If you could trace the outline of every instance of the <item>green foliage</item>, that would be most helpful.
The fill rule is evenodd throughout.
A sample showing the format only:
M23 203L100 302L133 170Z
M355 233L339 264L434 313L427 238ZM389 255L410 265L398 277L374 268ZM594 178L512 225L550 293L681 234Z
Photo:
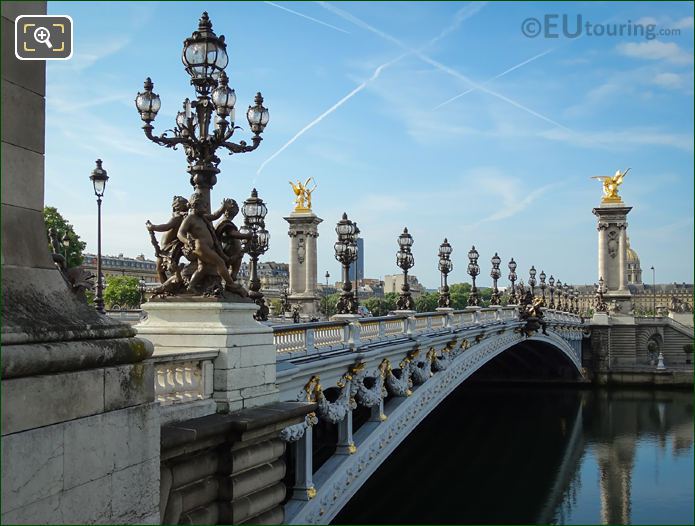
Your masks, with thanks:
M111 309L114 305L118 305L122 308L135 308L139 307L141 297L139 289L139 282L138 278L129 276L110 276L106 278L106 287L103 294L106 308Z
M279 299L271 299L269 303L269 306L272 313L276 316L281 316L282 314L282 301Z
M389 311L395 310L395 303L398 295L394 293L387 293L384 298L372 297L365 299L362 303L375 317L387 315Z
M337 313L336 304L340 297L340 293L335 293L321 298L320 305L321 313L329 317Z
M67 265L69 268L81 265L83 261L82 254L86 246L85 242L81 241L79 236L75 232L72 225L63 218L56 208L46 206L43 211L44 221L47 229L46 233L50 251L53 252L53 248L48 237L48 233L51 228L55 229L57 233L60 245L60 254L65 256L65 247L62 246L62 239L66 232L70 242L67 251Z
M416 311L421 313L424 312L433 312L437 308L438 304L438 294L434 292L430 292L421 295L415 298Z

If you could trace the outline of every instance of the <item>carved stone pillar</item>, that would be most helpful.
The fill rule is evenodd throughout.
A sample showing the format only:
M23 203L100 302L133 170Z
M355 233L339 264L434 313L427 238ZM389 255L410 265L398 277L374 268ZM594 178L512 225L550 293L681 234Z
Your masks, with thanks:
M323 221L310 210L298 211L294 210L289 217L283 218L289 223L290 251L289 258L290 290L289 303L300 305L300 315L305 318L319 314L319 306L320 296L317 290L317 249L318 225Z
M631 294L627 286L627 224L626 217L632 208L621 202L612 203L602 202L600 206L592 210L598 219L597 227L598 233L598 278L603 278L606 291L604 297L607 303L613 307L614 314L627 315L633 310Z

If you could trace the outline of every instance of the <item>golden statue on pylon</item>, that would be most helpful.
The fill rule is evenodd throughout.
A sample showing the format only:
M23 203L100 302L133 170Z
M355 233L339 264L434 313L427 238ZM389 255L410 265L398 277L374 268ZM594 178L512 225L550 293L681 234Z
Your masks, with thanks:
M614 176L594 176L593 179L597 179L601 181L603 185L603 195L602 203L622 203L622 200L618 194L618 188L622 183L625 175L629 172L630 167L623 172L617 170Z
M317 187L317 182L316 184L312 177L309 177L303 184L300 180L296 184L291 181L289 182L296 196L295 201L295 212L306 212L311 210L311 196L313 192ZM309 188L310 182L314 184L313 188Z

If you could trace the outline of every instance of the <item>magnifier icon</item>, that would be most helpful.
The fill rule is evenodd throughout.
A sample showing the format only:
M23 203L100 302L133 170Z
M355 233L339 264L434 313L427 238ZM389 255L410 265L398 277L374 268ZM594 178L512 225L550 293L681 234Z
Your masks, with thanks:
M50 41L50 31L44 27L40 26L34 30L34 37L37 42L44 44L50 49L53 47Z

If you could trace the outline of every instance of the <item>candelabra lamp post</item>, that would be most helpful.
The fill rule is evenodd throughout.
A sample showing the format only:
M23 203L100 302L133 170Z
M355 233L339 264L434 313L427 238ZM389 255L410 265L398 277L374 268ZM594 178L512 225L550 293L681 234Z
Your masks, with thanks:
M399 235L398 240L399 249L397 253L396 261L398 266L403 272L403 283L399 297L396 303L397 310L415 310L415 303L411 295L408 279L408 270L414 266L414 257L411 250L414 241L407 228L404 228L403 232Z
M549 308L551 309L555 309L554 297L555 285L555 278L551 275L548 281L549 285L549 289L550 299Z
M511 283L511 291L509 299L509 304L514 305L518 304L515 288L515 283L517 279L517 275L515 271L517 267L517 263L512 258L508 264L509 272L508 278Z
M546 283L546 275L543 270L542 270L539 276L541 293L542 305L544 306L546 305L545 296L545 290L547 286Z
M490 305L500 305L500 296L497 284L498 280L501 276L501 271L500 269L501 259L496 252L492 259L491 258L492 267L490 275L493 280L493 290L491 296Z
M269 249L269 233L266 229L264 219L267 213L267 208L254 187L249 198L244 202L241 210L244 217L244 224L239 231L245 234L250 234L249 238L244 241L243 249L250 257L250 267L249 296L259 306L259 310L253 315L257 321L264 321L268 320L269 309L265 303L263 295L260 291L261 283L258 274L258 258Z
M328 319L328 305L327 301L328 295L328 291L329 281L330 275L328 271L326 271L325 275L324 302L324 313L327 319Z
M104 307L103 290L102 260L101 251L101 206L106 184L109 178L106 171L102 167L102 160L97 158L95 169L91 172L90 179L93 184L94 192L97 198L97 268L96 293L94 301L96 311L102 314L105 313Z
M452 252L452 248L446 237L441 245L440 245L438 254L439 258L438 268L441 274L441 285L438 303L438 307L443 308L451 308L451 303L449 289L447 279L449 274L453 269L453 263L450 258Z
M359 235L361 232L358 226L356 220L354 223L354 232L351 240L354 252L354 256L355 282L354 292L355 306L355 312L357 312L359 308L359 283L357 271L357 260L359 256L359 251L357 242Z
M480 272L480 268L477 262L479 257L479 254L473 245L471 249L468 253L469 263L467 267L467 272L472 278L472 286L468 301L468 306L479 306L480 301L475 279Z
M290 308L289 307L289 286L287 282L283 282L283 287L281 293L281 297L282 313L289 312Z
M253 135L250 146L245 141L229 142L235 131L240 128L235 123L236 94L228 85L229 80L225 72L228 61L225 38L214 33L208 15L205 11L199 21L198 29L184 41L182 60L185 69L191 78L190 82L196 92L196 100L185 98L182 111L178 113L174 129L157 136L152 125L161 106L161 100L153 90L155 86L149 77L145 80L143 92L139 92L135 100L136 107L144 123L143 129L147 138L155 143L168 148L182 146L187 158L191 184L204 200L206 212L210 213L210 191L217 181L220 159L215 152L221 147L231 154L244 153L255 150L262 140L261 135L269 121L269 112L263 105L263 96L257 92L253 106L249 106L246 116Z
M571 308L568 298L569 298L569 286L566 282L563 286L563 292L562 290L564 303L563 302L564 309L565 311L569 312Z
M608 313L608 307L604 299L604 294L605 292L603 276L599 277L599 281L596 292L595 308L596 312L601 312Z
M69 267L68 262L69 252L70 240L69 235L67 229L61 239L61 244L63 245L64 251L65 262L65 266L66 270Z
M537 282L536 278L537 272L535 268L535 266L532 266L529 271L529 277L528 284L530 288L532 297L536 298L535 297L535 288L537 284Z
M579 291L575 288L573 288L574 309L575 314L580 314L581 311L579 301Z
M561 311L563 310L562 299L562 288L563 286L561 281L557 280L555 289L557 298L557 301L556 308Z
M342 279L343 283L341 295L336 305L337 314L357 314L357 307L352 290L352 285L349 274L350 264L357 259L357 246L354 241L354 237L356 229L355 225L348 217L346 213L343 213L341 220L338 222L335 229L338 236L338 241L334 244L335 258L342 264Z
M145 298L146 282L144 278L140 278L138 282L138 289L140 293L140 305L141 305L145 302Z

